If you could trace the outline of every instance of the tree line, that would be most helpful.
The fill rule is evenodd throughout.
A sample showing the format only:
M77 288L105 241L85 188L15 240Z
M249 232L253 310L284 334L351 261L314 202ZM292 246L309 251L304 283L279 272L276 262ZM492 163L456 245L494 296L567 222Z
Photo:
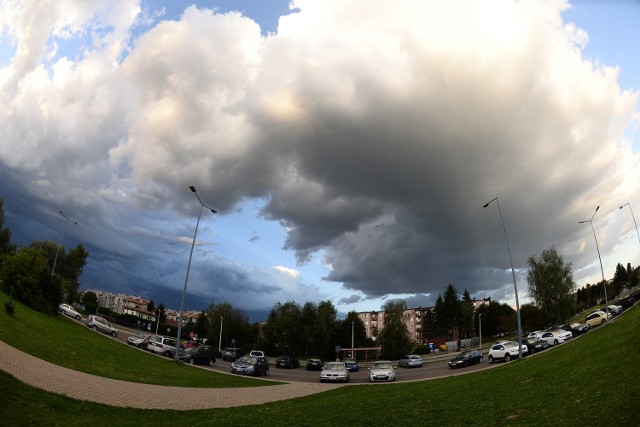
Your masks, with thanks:
M0 197L0 284L3 290L13 298L38 311L49 313L55 313L60 303L78 301L79 297L80 277L86 264L88 253L82 244L68 251L54 243L49 241L33 241L28 247L18 247L11 242L11 231L4 227L4 200Z

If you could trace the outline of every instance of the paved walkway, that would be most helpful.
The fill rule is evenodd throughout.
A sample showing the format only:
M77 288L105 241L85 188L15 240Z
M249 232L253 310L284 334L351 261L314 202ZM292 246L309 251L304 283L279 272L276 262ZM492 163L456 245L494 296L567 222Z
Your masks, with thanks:
M341 385L297 382L260 388L259 393L253 388L207 388L173 387L128 382L100 377L72 370L41 360L14 348L0 341L0 368L30 386L47 391L64 395L72 398L114 406L129 407L144 409L169 409L180 410L222 408L259 404L296 398L335 389Z

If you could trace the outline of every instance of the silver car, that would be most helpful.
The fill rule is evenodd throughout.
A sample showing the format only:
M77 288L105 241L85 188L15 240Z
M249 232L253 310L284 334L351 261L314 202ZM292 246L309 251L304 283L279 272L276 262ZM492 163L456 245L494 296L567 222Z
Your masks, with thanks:
M411 368L414 367L422 367L423 365L423 361L421 357L418 355L413 354L409 355L406 355L400 358L398 364L401 367Z
M113 336L117 336L117 330L105 319L99 316L93 315L89 315L87 319L86 324L91 329Z
M344 362L326 362L323 367L320 376L320 382L330 381L332 382L336 381L345 382L349 382L349 371L346 366Z
M58 308L59 312L63 313L78 320L81 320L81 316L71 305L67 304L60 304Z
M374 362L369 371L369 382L378 382L382 381L386 382L395 380L395 367L391 361L384 360Z

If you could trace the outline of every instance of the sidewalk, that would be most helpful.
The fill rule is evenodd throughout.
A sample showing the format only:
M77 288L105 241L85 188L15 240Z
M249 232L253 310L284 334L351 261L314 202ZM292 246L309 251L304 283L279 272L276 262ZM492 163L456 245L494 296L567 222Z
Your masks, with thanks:
M143 384L110 379L75 371L41 360L14 348L0 341L0 368L30 386L50 392L64 395L76 399L114 406L148 409L169 409L180 410L222 408L261 404L306 396L334 389L341 385L313 383L290 383L260 388L260 393L251 388L208 388L174 387Z

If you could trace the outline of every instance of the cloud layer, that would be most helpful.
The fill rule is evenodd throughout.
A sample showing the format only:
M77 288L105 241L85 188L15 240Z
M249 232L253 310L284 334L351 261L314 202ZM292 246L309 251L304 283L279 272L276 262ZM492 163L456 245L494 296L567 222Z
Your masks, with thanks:
M612 210L637 198L638 158L624 132L637 125L639 92L620 90L615 68L591 62L581 55L588 35L561 17L568 5L561 1L517 2L337 1L296 0L297 12L281 18L277 33L263 36L257 23L239 13L221 14L192 5L177 19L168 19L133 2L80 2L68 0L30 6L4 1L3 42L14 50L0 71L0 161L2 165L2 194L14 234L41 240L31 222L58 230L53 206L71 206L84 223L83 240L93 255L86 273L98 287L99 278L131 291L178 290L183 277L185 244L192 241L193 196L183 189L196 182L202 200L214 200L221 215L232 215L246 200L264 200L260 215L288 229L284 248L295 253L300 268L320 253L331 268L324 278L365 299L397 294L423 295L432 302L449 282L474 294L510 298L511 279L502 226L495 202L484 210L481 206L498 195L516 269L526 269L526 258L554 245L584 278L595 272L585 268L594 262L592 233L579 224L601 204L601 251L610 254L633 227L631 219ZM209 261L190 278L190 291L202 300L228 300L250 310L268 309L276 300L323 298L330 283L303 284L290 265L272 270L227 258L219 247L214 258L204 245L196 250Z

